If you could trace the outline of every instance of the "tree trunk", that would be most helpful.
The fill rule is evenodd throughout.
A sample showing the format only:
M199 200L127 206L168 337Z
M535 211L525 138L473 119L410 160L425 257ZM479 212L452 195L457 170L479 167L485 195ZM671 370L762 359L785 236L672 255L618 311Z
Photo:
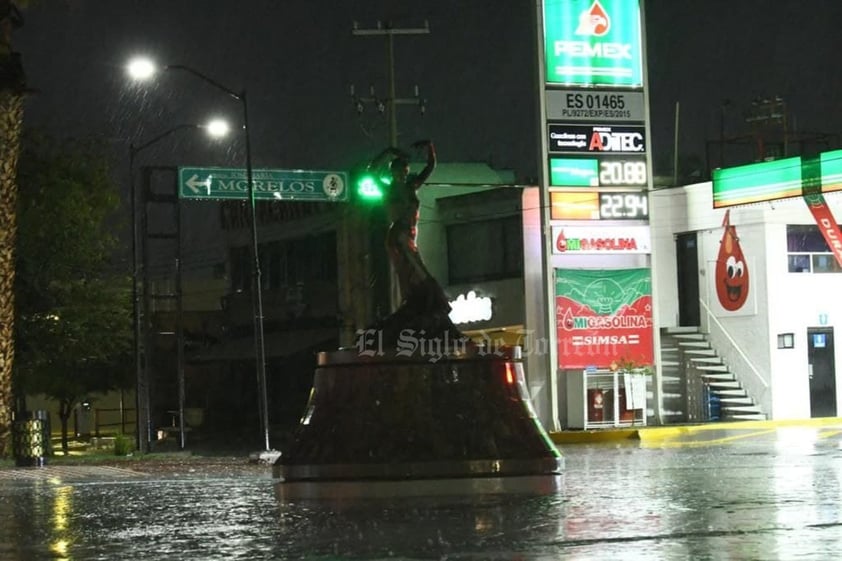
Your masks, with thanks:
M59 415L61 427L61 445L63 454L66 458L69 452L68 433L69 418L72 412L75 399L69 400L62 399L59 404Z
M0 458L10 455L12 412L13 408L12 377L14 353L14 293L17 195L17 165L20 149L20 143L23 115L23 93L14 89L5 89L0 83Z
M20 54L13 50L11 41L12 31L23 24L23 17L12 0L0 0L0 458L11 454L11 429L13 406L12 377L14 353L14 293L17 198L17 166L20 148L23 114L23 96L26 86Z

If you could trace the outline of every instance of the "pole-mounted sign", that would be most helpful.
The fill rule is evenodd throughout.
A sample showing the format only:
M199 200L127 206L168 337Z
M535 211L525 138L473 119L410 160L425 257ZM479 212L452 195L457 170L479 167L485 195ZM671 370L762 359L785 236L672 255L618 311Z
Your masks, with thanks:
M253 174L254 197L258 200L277 200L311 202L346 202L348 198L347 186L348 182L347 172L325 171L295 170L254 169ZM213 168L179 167L179 197L193 199L236 199L247 200L249 196L246 170L234 168Z
M643 63L639 0L544 0L544 8L546 83L551 84L582 86L612 86L643 88ZM608 107L615 110L620 108Z

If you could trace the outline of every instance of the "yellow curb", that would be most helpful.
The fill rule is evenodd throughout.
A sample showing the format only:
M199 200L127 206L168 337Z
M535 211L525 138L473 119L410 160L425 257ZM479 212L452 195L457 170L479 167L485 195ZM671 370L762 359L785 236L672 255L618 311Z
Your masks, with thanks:
M783 427L817 427L838 426L842 431L842 418L838 417L822 418L725 422L688 425L680 425L612 428L588 430L563 430L549 433L551 440L556 444L594 443L629 440L637 440L647 443L659 442L708 431L721 431L726 430L751 431L760 434L770 432ZM730 437L726 439L715 439L719 441L731 440L743 437Z
M751 430L784 427L801 427L822 426L839 425L842 429L842 418L836 417L830 417L826 418L795 419L773 420L738 421L707 423L703 424L649 427L640 430L648 432L653 430L653 434L664 429L671 430L679 429L682 434L686 433L713 430Z
M684 440L665 438L660 438L642 439L641 446L646 447L659 447L663 448L670 447L707 447L725 444L733 441L747 439L776 432L777 428L769 428L771 429L750 431L749 432L741 431L736 434L732 434L728 436L709 439L692 439Z
M556 444L568 444L595 443L628 440L639 440L638 429L632 428L614 428L610 429L589 430L549 432L550 439Z

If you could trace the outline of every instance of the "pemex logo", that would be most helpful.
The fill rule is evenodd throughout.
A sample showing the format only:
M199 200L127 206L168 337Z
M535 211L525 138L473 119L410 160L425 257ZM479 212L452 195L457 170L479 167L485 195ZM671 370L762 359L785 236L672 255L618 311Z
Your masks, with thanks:
M594 0L590 8L582 12L579 17L579 24L574 34L584 36L594 36L598 37L603 36L610 30L610 20L606 11L598 0Z

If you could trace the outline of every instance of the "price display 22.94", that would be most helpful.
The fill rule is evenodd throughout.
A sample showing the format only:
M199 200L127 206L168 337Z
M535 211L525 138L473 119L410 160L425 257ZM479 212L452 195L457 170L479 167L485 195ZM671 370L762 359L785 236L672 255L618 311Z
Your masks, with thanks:
M648 219L648 198L646 193L636 192L617 192L615 193L601 192L599 201L600 205L599 211L601 219L616 220L632 219L635 220L644 220Z

